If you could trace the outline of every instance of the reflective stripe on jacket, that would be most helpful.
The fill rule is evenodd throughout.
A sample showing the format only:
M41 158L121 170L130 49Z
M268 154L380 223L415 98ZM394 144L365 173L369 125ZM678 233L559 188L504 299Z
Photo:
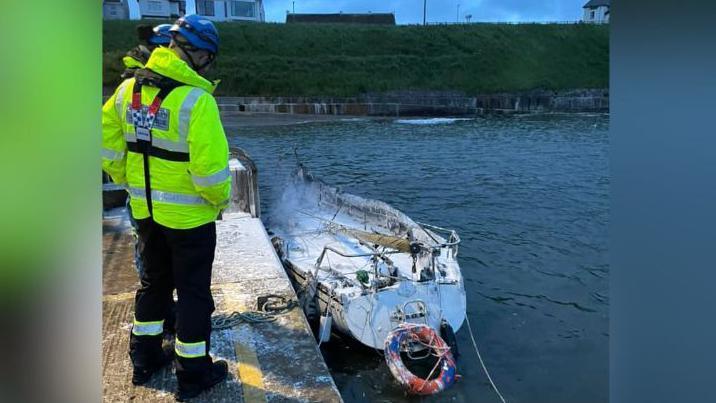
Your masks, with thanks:
M218 107L212 94L216 86L195 72L171 50L166 48L156 48L145 67L159 74L185 84L174 89L162 103L152 130L152 146L155 151L149 158L153 217L156 222L169 228L180 229L193 228L215 220L220 210L228 205L231 183L228 165L228 144L220 119ZM133 217L140 220L149 216L144 183L143 154L132 151L137 140L131 117L131 98L135 79L131 78L124 81L104 105L102 111L103 136L102 147L103 167L115 183L126 185L130 194ZM144 84L141 98L143 107L149 105L160 90Z

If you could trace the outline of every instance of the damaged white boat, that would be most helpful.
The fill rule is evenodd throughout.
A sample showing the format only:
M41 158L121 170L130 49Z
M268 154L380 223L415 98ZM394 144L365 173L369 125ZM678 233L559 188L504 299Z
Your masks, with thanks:
M423 324L429 326L449 344L454 344L454 333L462 326L466 311L466 297L463 280L457 258L460 239L455 231L416 222L401 212L381 201L371 200L342 192L316 179L300 165L274 216L280 219L271 223L275 247L293 281L309 317L321 316L320 340L326 342L332 330L353 338L370 347L384 350L389 333L406 324Z

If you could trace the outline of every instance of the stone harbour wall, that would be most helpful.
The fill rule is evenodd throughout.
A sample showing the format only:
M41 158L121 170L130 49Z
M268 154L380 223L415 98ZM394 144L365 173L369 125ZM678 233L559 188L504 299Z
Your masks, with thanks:
M537 90L519 93L504 93L469 96L456 92L417 92L405 91L376 94L367 94L350 98L322 97L218 97L217 101L222 111L327 115L382 116L390 117L409 116L466 116L489 113L569 112L594 112L605 113L609 112L609 94L607 89L579 89L581 90L558 91Z

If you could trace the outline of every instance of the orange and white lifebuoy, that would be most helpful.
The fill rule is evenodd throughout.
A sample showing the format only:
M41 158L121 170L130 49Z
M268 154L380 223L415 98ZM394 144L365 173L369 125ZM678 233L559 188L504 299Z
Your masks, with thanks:
M411 324L405 323L390 332L386 339L385 346L385 359L391 372L401 385L405 387L410 394L423 395L430 395L438 393L452 385L456 378L456 363L448 345L431 327L421 324ZM433 354L439 358L433 370L440 368L440 374L434 379L423 379L412 373L403 363L400 353L403 345L409 341L416 341L433 350Z

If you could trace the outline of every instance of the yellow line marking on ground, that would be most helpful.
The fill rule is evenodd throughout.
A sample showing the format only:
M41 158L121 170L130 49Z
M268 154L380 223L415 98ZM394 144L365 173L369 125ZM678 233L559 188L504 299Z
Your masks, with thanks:
M255 350L248 345L236 342L235 347L238 363L238 376L241 381L243 392L243 398L245 403L252 403L267 402L264 389L263 376Z

